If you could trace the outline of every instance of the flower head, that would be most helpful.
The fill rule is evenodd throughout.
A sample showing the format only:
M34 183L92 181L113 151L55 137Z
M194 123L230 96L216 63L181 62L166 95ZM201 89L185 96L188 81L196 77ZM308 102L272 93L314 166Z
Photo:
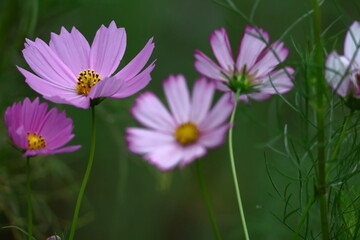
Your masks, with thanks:
M165 80L163 85L166 97L170 108L171 114L154 94L150 92L143 93L136 99L136 103L132 110L134 117L147 128L127 128L127 139L130 150L135 153L144 155L145 159L162 170L170 170L177 166L182 167L196 159L206 154L208 148L213 148L222 144L230 124L225 123L233 108L232 102L228 94L225 94L212 109L210 109L215 89L215 83L207 81L203 78L196 81L191 97L185 79L181 74L177 76L170 76Z
M5 114L5 120L10 138L15 145L25 151L24 156L49 155L75 151L82 146L77 145L75 146L61 147L70 141L74 136L72 133L73 127L73 123L71 119L66 117L65 111L58 113L57 108L53 108L48 112L48 103L39 103L39 99L37 98L32 102L27 98L22 102L18 102L7 108Z
M287 66L278 70L274 69L288 57L288 49L284 47L283 42L276 41L269 48L269 35L260 28L247 26L244 34L240 43L236 61L234 61L229 42L226 30L222 28L213 32L210 37L210 44L218 63L214 62L198 49L195 53L195 67L198 72L204 76L216 80L218 89L222 91L231 91L235 92L240 91L240 96L239 100L248 102L250 98L254 100L261 101L268 99L271 95L279 93L285 93L291 90L293 86L291 78L294 72L292 68Z
M360 99L360 22L354 22L350 27L346 35L344 45L344 55L340 55L335 51L328 56L326 60L326 64L325 77L328 83L335 92L342 97L346 97L352 100Z
M61 238L59 236L55 235L49 237L45 240L61 240Z
M67 104L73 105L80 108L88 108L91 104L90 100L104 97L119 98L123 98L134 94L146 86L151 79L150 74L154 67L154 62L141 72L151 55L154 48L153 38L150 39L145 46L136 57L117 73L113 75L118 67L126 49L126 33L124 28L118 28L113 20L107 29L103 24L96 34L91 47L88 42L84 37L74 26L70 33L63 27L59 35L52 33L49 46L42 40L37 38L34 42L27 38L23 52L25 59L36 75L22 68L17 67L26 78L28 85L47 99L56 103Z

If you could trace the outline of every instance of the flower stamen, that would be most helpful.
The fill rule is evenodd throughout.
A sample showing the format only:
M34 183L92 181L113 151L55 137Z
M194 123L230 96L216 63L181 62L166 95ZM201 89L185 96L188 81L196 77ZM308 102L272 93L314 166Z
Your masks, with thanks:
M199 132L195 124L189 122L184 124L183 124L178 127L175 132L175 135L176 139L180 144L185 145L187 145L196 142L199 136Z
M32 133L34 134L27 133L28 143L28 149L31 150L37 150L42 149L46 147L45 140L41 135L37 135L37 133Z
M89 94L92 87L101 80L102 80L102 77L97 73L93 70L87 69L89 70L85 70L79 73L78 80L76 88L78 94L81 95L87 96Z

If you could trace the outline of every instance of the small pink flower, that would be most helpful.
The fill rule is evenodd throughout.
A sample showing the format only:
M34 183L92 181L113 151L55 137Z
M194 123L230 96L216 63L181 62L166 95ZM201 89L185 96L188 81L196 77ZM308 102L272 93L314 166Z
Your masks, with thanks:
M360 22L354 22L350 27L346 35L344 46L344 55L338 55L336 51L332 52L327 58L326 63L325 77L328 83L335 92L339 95L343 97L352 97L360 100Z
M269 39L269 35L260 28L247 26L239 47L236 62L234 61L229 42L226 30L222 28L213 32L210 37L210 43L213 52L219 64L214 62L199 50L195 50L195 67L198 72L204 76L216 80L218 89L222 91L231 91L236 92L240 90L240 96L239 100L248 102L250 98L257 101L262 101L268 99L271 95L279 93L281 94L289 91L294 87L291 78L294 72L293 68L287 66L278 70L274 69L288 57L288 49L284 47L283 42L276 41L268 49Z
M223 96L212 109L210 109L215 89L215 83L207 81L203 78L196 81L191 97L185 79L181 74L177 76L171 76L165 81L163 85L165 93L171 112L171 114L155 95L150 92L144 93L137 98L135 106L131 109L135 119L148 128L127 128L127 140L130 151L135 153L144 155L145 159L156 166L161 170L170 170L177 166L182 167L196 159L205 155L208 148L213 148L222 145L230 124L225 123L233 109L233 105L228 94Z
M77 145L60 148L70 141L75 136L72 134L73 126L72 119L66 117L65 111L58 113L57 108L53 108L48 112L48 103L39 103L39 98L37 98L32 102L27 98L22 102L14 103L12 106L7 108L5 114L5 120L10 138L15 145L25 151L24 156L49 155L68 152L72 152L78 150L81 146Z
M63 27L59 35L52 33L49 46L42 40L37 38L34 42L26 38L25 48L23 52L25 59L31 68L38 76L35 75L19 67L18 68L25 77L28 85L47 99L56 103L73 105L80 108L88 108L90 105L90 100L102 97L123 98L134 94L146 86L151 79L150 74L154 67L154 62L141 72L151 55L154 48L153 38L150 39L145 46L136 57L117 73L113 77L112 75L118 67L126 49L126 33L124 28L118 28L113 20L107 29L103 24L97 32L91 47L82 34L74 27L70 33Z
M55 235L49 237L45 240L61 240L61 238L59 236Z

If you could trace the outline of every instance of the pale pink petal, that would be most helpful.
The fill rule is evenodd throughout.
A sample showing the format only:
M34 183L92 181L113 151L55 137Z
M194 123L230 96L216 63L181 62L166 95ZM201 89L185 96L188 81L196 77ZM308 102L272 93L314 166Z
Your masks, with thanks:
M55 235L49 237L45 240L61 240L61 238L59 236Z
M31 150L27 150L23 155L25 157L29 156L46 155L53 155L57 154L73 152L81 148L81 145L72 145L74 146L69 146L62 148L50 150L50 149Z
M356 21L350 26L350 27L346 35L345 41L344 44L344 54L349 60L354 59L356 63L360 65L360 22Z
M181 147L176 144L171 144L167 145L159 146L156 150L145 155L145 159L158 168L163 171L167 171L172 169L179 164L183 157L183 152L181 148Z
M231 75L234 69L234 61L232 55L227 33L225 29L226 28L222 28L218 30L215 30L210 36L210 44L212 48L214 54L222 68L229 74Z
M232 91L229 87L227 82L221 81L215 81L216 85L216 89L223 92L230 92Z
M129 150L134 153L141 154L150 153L148 152L156 151L156 149L164 145L167 145L175 143L175 139L173 135L168 133L165 133L157 131L150 130L139 128L127 128L126 133L126 139L128 143Z
M89 69L90 66L89 63L90 45L82 34L73 26L72 30L70 34L63 26L59 35L52 33L50 43L49 42L50 47L61 59L72 71L75 76L78 76L79 72Z
M204 76L209 77L207 78L228 82L228 79L225 77L228 76L228 75L225 70L221 69L220 67L204 54L200 51L199 50L195 50L195 55L194 55L196 59L194 66L197 71Z
M42 78L40 78L28 71L22 68L18 67L17 67L19 71L23 74L26 79L26 83L34 90L42 95L50 96L61 95L65 98L67 97L65 96L72 96L77 95L75 87L75 83L70 87L65 86L61 85L56 82L52 81Z
M233 101L231 97L231 94L224 94L218 101L216 104L206 117L199 125L199 129L202 131L210 130L211 129L216 128L220 125L224 123L229 117L230 116L233 109Z
M188 88L185 79L183 75L178 75L176 76L169 76L164 82L164 89L167 100L171 109L171 111L176 120L178 124L187 123L190 119L190 98Z
M254 74L259 77L267 76L269 72L270 72L280 63L284 61L287 57L289 52L287 48L284 47L284 43L276 41L272 44L270 48L265 51L260 58L256 63L250 70L250 75Z
M210 82L205 79L206 78L202 78L197 80L194 86L192 96L191 103L190 120L193 122L198 124L198 123L202 122L208 112L211 105L215 90L215 86L214 82Z
M136 57L132 59L129 63L116 74L115 77L121 78L125 80L128 80L134 78L144 67L148 61L153 51L154 47L153 38L150 38L150 39L142 50L138 53Z
M37 38L34 43L27 39L27 43L25 45L25 49L23 50L23 54L27 62L34 72L42 78L62 86L68 87L72 87L77 81L77 77L73 73L64 63L50 47L42 40Z
M125 80L114 77L110 77L102 80L97 83L92 87L90 92L88 96L89 98L93 99L101 97L111 97L115 94L119 92L125 85L124 81Z
M151 75L150 75L155 66L154 62L151 64L144 70L141 73L134 77L126 80L123 87L113 95L110 97L115 98L124 98L132 95L143 89L143 88L147 86L151 79Z
M200 138L198 140L199 143L207 148L214 148L219 146L223 144L226 138L226 135L228 130L230 126L229 124L224 124L226 125L218 126L211 130L205 132L201 134Z
M269 76L265 78L264 83L260 85L257 89L258 89L262 92L260 93L269 94L281 94L285 93L289 91L293 88L294 85L292 81L292 76L294 73L294 69L290 67L286 67L279 70L272 72Z
M117 28L117 26L113 20L107 29L103 24L97 32L91 47L90 54L90 68L101 75L103 78L109 76L117 69L124 54L126 47L126 33L124 28Z
M265 101L269 99L272 95L273 94L261 93L263 92L257 93L256 92L254 93L247 94L248 99L250 98L251 99L257 101ZM250 106L249 100L247 100L245 101L243 102L247 102Z
M238 99L238 101L243 102L247 105L249 106L251 105L249 97L249 94L242 94L244 95L240 95ZM235 97L235 93L232 93L233 97Z
M149 92L145 92L136 99L135 105L132 109L132 113L137 120L144 125L151 128L172 133L176 127L175 119L170 115L168 111L160 101L153 93Z
M257 27L253 28L249 26L247 26L243 35L239 48L236 63L236 69L238 74L241 74L245 64L248 71L253 66L260 55L269 42L269 37L268 33Z
M187 146L183 147L183 158L181 162L179 164L180 167L184 167L195 160L200 158L204 156L207 152L205 147L199 144L194 144Z
M328 83L331 87L332 89L336 91L338 95L344 97L349 93L349 89L351 84L350 76L346 72L346 70L349 64L349 60L343 56L339 56L336 52L333 52L327 57L326 62L325 77Z
M42 96L46 99L55 103L62 104L67 104L72 105L76 107L86 109L90 107L90 98L86 97L82 95L74 94L73 94L66 96Z

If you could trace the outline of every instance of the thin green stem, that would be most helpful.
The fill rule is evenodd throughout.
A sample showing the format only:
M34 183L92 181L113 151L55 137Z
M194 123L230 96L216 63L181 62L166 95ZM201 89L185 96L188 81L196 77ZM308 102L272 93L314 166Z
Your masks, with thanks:
M201 161L199 158L196 162L196 166L198 179L200 188L201 189L201 193L207 209L209 217L213 230L215 237L215 239L220 240L222 239L216 222L215 217L213 212L211 203L206 185L206 184L203 172L202 171Z
M325 108L326 104L325 97L325 81L323 73L323 70L320 66L324 66L324 55L322 43L321 38L321 22L319 0L313 0L313 11L314 9L313 20L314 39L315 47L315 62L319 67L315 69L314 74L316 78L316 109L317 131L317 150L318 172L318 180L317 193L319 198L320 208L321 229L323 238L323 240L329 240L330 236L328 218L327 193L327 183L325 147Z
M92 131L91 145L88 163L87 167L82 183L78 196L75 209L71 227L69 236L69 240L73 240L77 224L79 214L84 194L90 175L93 163L95 150L96 131L95 110L95 106L91 106L92 118L92 127L91 131Z
M243 208L240 193L239 185L238 183L236 170L234 158L233 143L233 126L236 112L238 99L240 95L240 90L238 90L235 95L234 102L234 107L233 111L231 115L230 122L231 127L229 131L228 138L229 152L233 179L235 187L237 201L242 224L245 237L246 240L249 240L249 236Z
M33 239L32 234L33 223L32 222L32 201L31 182L31 170L30 163L30 159L29 155L26 159L26 185L27 193L28 217L27 227L28 229L28 240L32 240Z
M328 175L337 157L340 150L341 145L343 141L347 130L351 121L353 115L353 111L351 111L351 113L347 116L345 118L340 135L333 151L328 165L327 168L327 173Z
M317 193L319 197L320 203L320 207L321 227L323 236L323 240L330 240L329 231L328 215L327 196L326 168L325 153L325 137L324 124L325 120L323 111L317 111L318 132L317 141L318 139L318 182Z

